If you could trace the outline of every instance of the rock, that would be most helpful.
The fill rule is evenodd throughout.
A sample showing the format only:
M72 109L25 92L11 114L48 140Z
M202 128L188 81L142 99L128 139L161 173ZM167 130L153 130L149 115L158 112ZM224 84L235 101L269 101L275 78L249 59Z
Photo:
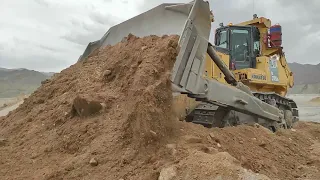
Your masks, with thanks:
M149 47L146 46L144 46L140 49L143 51Z
M270 168L273 173L277 174L278 172L278 170L273 164Z
M153 137L157 137L157 133L151 130L150 131L150 132Z
M210 133L209 135L211 138L215 138L215 137L214 133Z
M98 161L94 158L92 158L92 160L91 158L89 162L91 166L97 166L98 165Z
M220 143L217 143L217 147L221 148L222 147Z
M293 174L294 178L300 178L301 176L299 174L293 173L294 175Z
M296 132L296 129L291 129L291 131Z
M210 136L208 136L206 137L209 142L213 140L212 139Z
M197 179L199 177L197 175L193 175L193 179Z
M175 149L176 148L176 144L168 144L165 146L169 149Z
M158 180L172 180L176 177L177 173L176 172L176 168L174 166L170 166L170 167L163 168L160 172L160 174L158 178Z
M81 117L86 117L94 114L99 112L102 108L102 106L99 102L95 101L88 101L85 99L78 96L74 99L72 107L72 113L73 115L77 115Z
M207 146L202 145L201 147L200 145L200 150L205 153L210 154L209 149Z
M32 153L30 158L33 159L37 158L38 156L39 158L39 154L33 153Z
M260 126L260 124L256 123L255 122L254 127L259 128Z
M99 104L102 106L102 110L100 111L107 112L110 108L110 104L104 103L104 102Z
M5 146L8 141L6 141L8 140L4 138L0 138L0 146Z
M189 143L201 143L202 141L203 140L199 137L194 136L190 135L185 135L187 136L184 136L185 141Z
M262 147L266 147L267 143L263 141L261 142L260 142L259 146Z
M207 147L209 151L210 154L215 154L219 152L216 148L212 147Z
M213 133L210 133L209 136L211 139L217 143L220 143L220 140L216 137L215 136Z
M100 105L104 108L106 108L106 103L100 103Z
M241 144L245 143L241 140L238 142Z
M43 99L39 99L35 102L38 104L42 104L46 101Z
M107 76L111 75L112 71L110 70L105 70L103 74L104 77L109 77Z
M303 165L300 165L296 168L300 170L303 169Z
M243 164L247 162L247 160L243 155L242 157L241 155L240 160Z
M177 154L176 145L177 144L167 144L166 147L167 148L170 150L171 155L175 156Z
M41 81L42 86L44 84L46 84L50 82L50 81L51 80L47 79L43 81Z
M8 106L6 103L4 104L3 105L4 108Z

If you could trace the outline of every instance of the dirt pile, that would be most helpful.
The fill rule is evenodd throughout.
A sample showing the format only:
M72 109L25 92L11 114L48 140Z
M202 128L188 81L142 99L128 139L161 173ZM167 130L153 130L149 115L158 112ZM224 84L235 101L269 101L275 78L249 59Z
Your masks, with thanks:
M77 63L57 74L50 80L43 83L41 87L28 98L24 102L20 107L5 117L0 119L0 173L3 179L99 179L132 180L141 179L145 180L202 179L288 179L301 178L318 179L320 164L319 157L320 147L317 140L320 134L319 125L308 123L301 123L297 126L295 131L283 131L273 134L259 126L255 127L243 126L221 129L207 129L202 126L178 121L172 112L172 101L171 84L168 79L177 53L177 36L166 36L160 37L152 36L141 38L129 35L127 41L95 51L86 61Z
M64 177L73 178L90 176L89 179L103 177L109 179L135 175L136 168L143 170L148 161L154 161L155 153L162 141L166 140L163 136L169 136L171 127L170 109L171 97L169 77L177 53L176 49L178 37L174 36L157 37L153 36L142 39L130 35L125 42L104 48L94 54L85 62L76 64L56 75L51 80L46 82L36 91L17 109L1 121L1 136L8 139L9 145L1 148L2 167L0 171L9 177L13 174L20 178L57 179ZM93 169L87 164L93 156L97 159L99 166ZM92 104L96 105L96 110L92 111ZM146 168L147 173L150 168Z
M320 97L316 97L312 99L309 101L312 103L320 103Z

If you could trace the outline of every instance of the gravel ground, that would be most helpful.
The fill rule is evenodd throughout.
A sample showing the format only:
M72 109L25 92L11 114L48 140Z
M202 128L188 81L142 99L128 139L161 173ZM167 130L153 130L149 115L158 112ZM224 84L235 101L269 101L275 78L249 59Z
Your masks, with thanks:
M307 121L320 122L320 102L319 104L315 103L311 103L310 100L316 97L320 97L320 94L311 94L305 95L296 94L292 95L289 95L288 97L295 100L298 106L299 110L300 120L303 121Z

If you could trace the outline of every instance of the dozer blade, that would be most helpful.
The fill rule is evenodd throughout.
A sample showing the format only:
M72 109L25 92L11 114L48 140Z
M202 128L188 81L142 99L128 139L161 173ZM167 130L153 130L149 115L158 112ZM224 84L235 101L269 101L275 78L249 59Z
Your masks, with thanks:
M109 45L113 45L122 41L122 39L130 34L130 33L136 36L141 37L152 35L162 36L163 35L179 35L183 32L184 28L189 16L192 9L196 7L199 14L202 8L209 10L209 6L207 2L201 1L195 1L197 2L183 3L168 3L162 4L148 11L112 27L107 31L101 39L94 42L89 43L85 51L81 57L80 55L79 61L84 59L92 52L96 49L102 47ZM207 37L209 37L210 25L210 20L204 19L205 26L203 26L205 32Z

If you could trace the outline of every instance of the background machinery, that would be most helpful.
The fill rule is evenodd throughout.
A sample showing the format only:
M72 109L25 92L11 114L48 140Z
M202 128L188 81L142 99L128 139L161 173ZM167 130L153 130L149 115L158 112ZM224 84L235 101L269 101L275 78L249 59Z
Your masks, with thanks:
M170 3L162 4L148 11L110 28L100 40L89 43L84 53L80 56L79 61L85 60L88 55L98 48L108 45L113 45L119 42L130 33L141 37L151 35L170 35L175 34L180 36L179 43L180 50L173 69L171 78L174 98L174 110L187 121L202 124L207 127L223 127L233 125L258 123L274 131L279 128L290 128L293 122L298 121L298 110L295 102L285 97L287 90L293 86L293 75L288 66L281 45L281 26L271 26L271 20L254 16L253 20L248 21L235 25L222 26L215 30L215 40L214 45L209 42L209 37L212 32L211 27L214 18L207 1L196 0L189 3Z

